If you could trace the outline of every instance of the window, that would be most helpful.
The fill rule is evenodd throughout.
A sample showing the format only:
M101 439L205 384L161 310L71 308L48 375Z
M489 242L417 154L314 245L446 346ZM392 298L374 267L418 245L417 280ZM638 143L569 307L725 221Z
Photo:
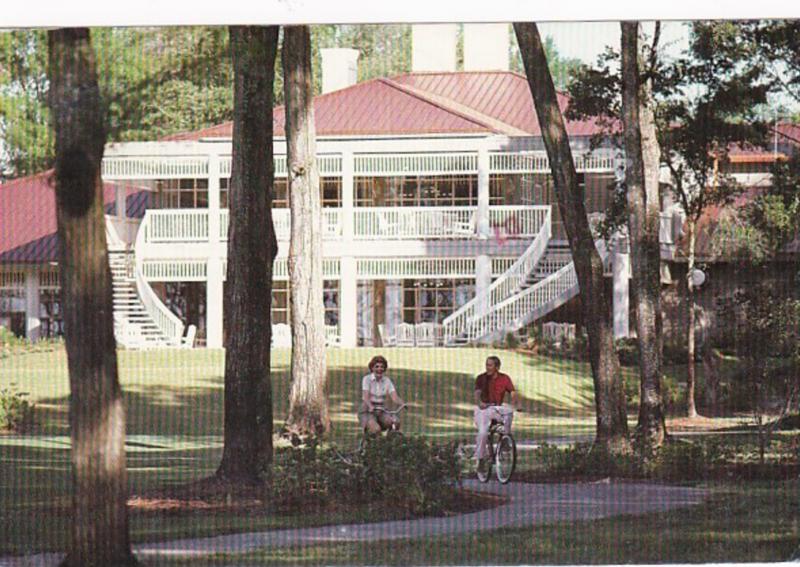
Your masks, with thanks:
M321 203L323 207L341 207L341 178L335 177L327 177L325 178L320 178L320 185ZM289 208L288 183L287 178L275 178L272 207L275 208ZM230 186L230 178L222 178L220 181L220 208L227 208L229 205L228 195Z
M204 178L196 179L178 179L160 180L156 182L157 195L157 203L160 208L208 208L208 180Z
M55 338L63 335L63 324L61 306L60 291L51 289L44 289L40 291L40 321L41 325L40 336L43 338Z
M272 296L272 323L276 324L280 323L291 324L290 315L290 294L288 281L273 281ZM323 280L323 301L325 312L324 321L324 325L335 326L339 324L339 280Z
M370 178L358 176L355 180L355 207L372 207L382 200L376 196L383 193L383 206L477 206L477 175L462 175L460 176L403 176Z
M451 314L474 296L474 281L470 279L439 279L435 280L403 280L403 321L412 324L424 322L440 323Z

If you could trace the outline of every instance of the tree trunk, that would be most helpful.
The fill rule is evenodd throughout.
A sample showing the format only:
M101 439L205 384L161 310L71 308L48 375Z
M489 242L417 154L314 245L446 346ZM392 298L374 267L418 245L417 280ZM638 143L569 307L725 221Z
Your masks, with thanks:
M597 420L596 446L613 453L630 451L624 392L618 358L616 354L604 290L604 281L602 260L595 247L579 185L567 134L536 23L515 23L514 26L549 160L561 214L567 233L580 288L583 317L588 333L590 358L594 383Z
M687 417L694 418L698 416L695 401L695 385L696 381L695 364L695 308L694 287L692 279L692 274L695 264L696 224L694 219L690 218L687 223L688 241L687 294L687 388Z
M234 106L231 180L229 198L230 220L229 224L227 278L224 296L226 336L224 423L224 447L217 477L228 482L258 483L263 467L271 463L273 422L270 366L272 269L277 250L277 242L272 219L272 200L274 176L273 149L273 84L278 32L278 27L233 27L229 29L234 72Z
M58 233L60 240L60 271L70 386L70 406L69 417L72 448L73 495L70 539L64 565L77 566L137 565L130 546L126 502L128 493L125 454L125 409L119 382L113 322L111 279L106 243L101 165L106 135L94 57L87 28L53 30L48 33L50 98L56 145L55 179Z
M288 262L290 281L292 343L290 409L286 425L286 434L303 438L321 436L329 430L330 424L326 394L326 374L322 262L322 220L318 171L316 157L312 84L310 33L308 26L285 26L282 53L284 82L290 206L291 210L291 236Z
M637 439L649 448L658 447L663 443L666 431L661 390L662 334L660 295L660 267L658 174L659 150L656 138L654 115L649 99L649 85L641 80L642 72L638 46L639 22L622 22L621 53L622 95L625 150L627 159L626 178L630 244L633 279L632 284L639 352L640 384L640 405L637 429Z
M380 325L385 325L386 320L385 313L386 280L373 280L372 289L373 304L372 315L373 326L372 334L374 347L383 347L383 339L380 332ZM373 197L375 207L381 207L385 206L386 200L386 177L380 177L375 180Z

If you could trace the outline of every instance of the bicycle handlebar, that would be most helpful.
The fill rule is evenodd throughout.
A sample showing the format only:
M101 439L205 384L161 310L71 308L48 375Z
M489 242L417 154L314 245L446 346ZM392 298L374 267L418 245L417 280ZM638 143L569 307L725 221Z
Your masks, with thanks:
M406 408L407 404L404 403L397 408L393 410L389 410L382 407L376 407L378 406L373 407L373 411L377 412L378 411L392 415L396 415L397 414L401 411Z

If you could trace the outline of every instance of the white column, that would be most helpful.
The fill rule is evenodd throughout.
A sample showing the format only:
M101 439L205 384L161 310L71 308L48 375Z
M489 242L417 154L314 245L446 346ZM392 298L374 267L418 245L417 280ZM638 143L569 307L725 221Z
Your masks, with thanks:
M354 175L354 154L348 150L342 153L342 207L341 211L342 233L342 240L349 246L352 242L354 234L354 202L355 198Z
M341 258L340 269L340 299L339 303L340 313L340 338L341 346L345 348L353 348L357 346L357 327L358 321L357 312L358 308L357 295L357 271L355 258L351 256L345 256Z
M208 348L223 348L223 250L220 243L220 161L218 153L212 151L209 155L208 194L208 229L209 255L207 262L206 318L206 339Z
M123 182L118 182L115 186L115 214L120 220L124 220L127 216L126 207L127 189Z
M26 337L28 340L35 341L39 339L41 334L40 307L39 283L38 272L34 270L28 270L26 273L25 287L26 291Z
M483 239L488 239L491 234L489 215L490 194L489 189L489 175L490 163L488 149L483 146L478 152L478 182L477 217L476 222L478 238Z
M340 338L341 346L345 348L353 348L357 346L358 311L357 284L357 264L355 258L351 255L342 255L340 262ZM354 154L345 150L342 154L342 208L341 212L342 226L342 250L353 250L354 226L354 202L355 198L354 177Z
M618 238L612 252L613 301L613 329L615 338L626 338L630 336L629 329L629 289L630 267L630 257L628 251L627 238Z
M206 344L207 348L223 348L223 264L221 259L216 255L208 258L207 264L206 317Z
M476 276L475 280L476 286L476 297L487 291L491 285L492 281L492 265L491 258L487 255L480 255L476 257L475 267L476 265ZM487 300L478 304L477 309L478 314L482 314L488 311L490 307Z

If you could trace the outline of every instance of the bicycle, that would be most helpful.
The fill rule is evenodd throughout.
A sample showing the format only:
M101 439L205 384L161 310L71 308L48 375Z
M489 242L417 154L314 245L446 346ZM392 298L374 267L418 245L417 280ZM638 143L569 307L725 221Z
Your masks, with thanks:
M487 442L488 459L482 459L478 461L476 469L478 480L484 483L488 482L491 475L491 468L494 467L497 479L502 485L509 482L514 472L516 464L516 443L511 433L506 433L502 422L493 420L490 426Z
M379 435L395 435L402 436L402 433L399 428L399 422L394 419L389 428L383 429ZM388 410L382 407L375 407L372 412L382 412L392 416L398 415L401 411L407 407L407 404L403 404L393 410ZM363 452L369 434L365 426L362 430L362 435L358 445L358 452Z

